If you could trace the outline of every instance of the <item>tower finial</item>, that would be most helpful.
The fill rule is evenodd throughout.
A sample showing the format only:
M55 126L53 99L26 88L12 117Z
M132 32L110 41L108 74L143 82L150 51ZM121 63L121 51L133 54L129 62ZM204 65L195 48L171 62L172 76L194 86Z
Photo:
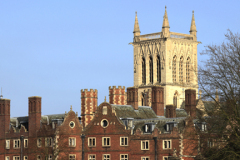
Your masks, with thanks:
M105 103L106 101L106 95L104 101Z
M194 35L194 40L196 40L196 31L197 33L196 27L194 13L194 9L192 12L192 17L191 24L190 31L189 31L191 35Z
M139 36L140 35L140 31L138 21L137 14L137 10L135 13L135 18L134 31L133 30L134 36Z
M70 111L72 111L72 104L70 107Z
M170 28L168 19L167 10L167 6L165 6L165 11L163 19L163 23L162 28L163 37L169 37L169 28Z

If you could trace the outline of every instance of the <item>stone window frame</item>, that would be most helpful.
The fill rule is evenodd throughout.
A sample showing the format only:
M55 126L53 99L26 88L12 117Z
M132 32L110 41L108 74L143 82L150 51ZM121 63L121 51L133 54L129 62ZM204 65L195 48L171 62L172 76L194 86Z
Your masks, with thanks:
M42 138L38 138L37 141L37 147L42 147Z
M190 69L191 58L189 57L187 57L186 66L186 83L190 83L191 81L190 80L191 76Z
M120 146L128 146L128 137L120 137ZM121 140L124 139L123 141ZM127 144L125 143L127 142ZM126 140L127 138L127 141ZM122 144L122 142L123 142L123 143Z
M148 144L150 144L149 140L142 140L141 143L141 150L149 150L150 149L150 145Z
M76 137L69 137L69 147L76 147Z
M13 160L20 160L20 156L13 156Z
M5 156L5 160L10 160L10 156Z
M163 156L163 160L168 160L170 158L167 156Z
M109 154L103 154L102 156L102 160L110 160L111 159L111 155ZM103 157L105 156L110 156L108 157Z
M53 141L52 137L45 137L45 147L52 147L53 145Z
M162 146L164 150L168 149L172 149L172 140L170 139L166 139L168 140L163 140L162 142ZM167 143L167 147L165 147L165 141Z
M24 148L28 148L28 139L24 139Z
M107 128L109 125L109 121L106 119L102 119L100 123L103 128ZM103 121L107 121L107 125L105 127L103 123L104 123Z
M148 156L145 156L141 157L141 160L150 160L150 157Z
M128 154L120 154L120 160L128 160ZM122 158L122 156L123 156L123 157ZM125 158L125 156L126 156L126 157Z
M52 160L53 158L52 159L52 154L51 154L49 155L48 156L48 160Z
M103 106L102 110L102 114L105 115L107 115L107 106Z
M184 59L182 55L179 60L179 83L183 83L183 79L184 75L183 72L184 74Z
M111 145L111 138L109 137L102 137L102 147L110 147ZM106 144L104 143L106 142ZM105 140L106 138L106 141ZM108 140L109 140L110 141L108 141ZM108 143L109 142L109 145Z
M96 147L96 137L88 137L88 147Z
M6 149L10 149L10 140L6 140L6 146L5 147Z
M13 148L16 149L20 149L21 143L20 139L14 139L13 142ZM17 143L17 144L16 145L16 143Z
M37 160L41 160L41 155L37 155Z
M96 160L96 154L89 154L88 156L88 160ZM90 157L91 156L93 157Z
M76 160L76 154L69 154L69 160ZM73 156L75 157L70 157Z
M28 156L24 156L23 160L28 160Z

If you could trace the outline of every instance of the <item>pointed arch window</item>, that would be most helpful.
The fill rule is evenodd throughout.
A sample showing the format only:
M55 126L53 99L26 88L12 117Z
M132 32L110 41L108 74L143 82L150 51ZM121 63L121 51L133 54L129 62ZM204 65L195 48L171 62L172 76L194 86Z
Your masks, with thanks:
M149 74L150 78L149 76L150 80L150 83L153 83L153 62L152 57L150 57L149 62Z
M172 81L175 82L176 82L176 56L173 57L172 68Z
M179 67L179 81L180 83L183 82L183 57L180 58Z
M189 83L190 83L190 57L187 58L186 67L186 82Z
M145 84L146 84L146 66L145 59L143 56L142 61L142 83Z
M157 59L157 82L161 83L161 68L160 57L158 54Z

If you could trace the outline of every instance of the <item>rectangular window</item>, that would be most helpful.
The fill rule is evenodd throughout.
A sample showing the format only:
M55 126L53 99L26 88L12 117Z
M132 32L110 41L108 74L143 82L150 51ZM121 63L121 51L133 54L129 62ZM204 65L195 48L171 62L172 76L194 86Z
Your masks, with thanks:
M28 160L28 156L24 156L24 160Z
M105 146L106 147L111 145L110 141L110 137L102 137L102 146Z
M163 140L163 149L171 149L171 140Z
M96 160L96 155L94 154L89 154L88 156L88 160Z
M120 137L120 146L128 146L128 137Z
M110 154L103 154L103 160L110 160Z
M10 158L11 157L7 156L6 155L5 160L10 160Z
M69 156L69 160L76 160L76 155L74 154L70 154Z
M45 146L48 147L52 147L52 138L50 137L46 137L45 140Z
M149 140L142 140L141 143L141 150L149 150Z
M91 147L95 147L96 145L96 138L94 137L89 137L88 140L88 146Z
M150 158L148 157L141 157L141 160L150 160Z
M37 160L41 160L41 156L39 155L37 155Z
M43 139L39 138L37 140L37 146L40 147L42 146L42 140Z
M19 149L20 147L20 139L16 139L12 141L14 142L13 145L14 150L15 149Z
M24 148L28 148L28 139L24 139Z
M70 137L69 140L69 147L75 147L76 145L76 138L74 137Z
M10 140L6 140L6 149L10 149Z
M52 155L48 155L48 160L52 160Z
M120 154L120 160L128 160L128 154Z
M13 156L13 160L20 160L20 156Z
M163 160L168 160L169 159L168 156L163 156Z

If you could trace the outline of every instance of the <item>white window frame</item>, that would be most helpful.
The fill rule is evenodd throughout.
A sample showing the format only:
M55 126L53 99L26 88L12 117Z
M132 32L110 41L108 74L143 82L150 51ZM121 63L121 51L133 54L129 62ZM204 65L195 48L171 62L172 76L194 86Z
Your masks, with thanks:
M20 160L20 156L13 156L13 160Z
M120 137L120 146L128 146L128 137ZM126 139L127 139L127 140L126 141ZM122 140L123 140L123 141L122 142Z
M37 141L37 147L42 147L42 138L38 138Z
M170 158L167 156L163 156L163 160L168 160Z
M107 115L107 106L103 106L102 110L102 114L105 115Z
M109 137L102 137L102 145L103 147L107 147L111 146L111 138ZM107 139L109 139L109 144L107 144ZM106 142L106 144L104 143ZM106 141L105 140L106 138Z
M69 154L69 158L69 160L76 160L76 154ZM70 156L74 156L74 158L72 157L70 157Z
M13 142L13 148L16 149L20 149L21 143L20 139L14 139ZM15 144L18 143L17 145ZM15 157L17 157L16 155Z
M88 160L96 160L96 154L89 154L88 156ZM95 157L90 157L93 156Z
M88 147L96 147L96 137L88 137ZM93 140L95 140L93 141ZM93 143L94 142L94 143Z
M162 145L163 143L163 149L172 149L172 140L163 140ZM167 147L165 147L165 143L167 143Z
M53 144L52 137L46 137L45 140L45 147L52 147L52 142Z
M48 155L48 160L52 160L52 155L50 155L52 154Z
M76 137L69 137L69 147L76 147Z
M10 140L6 140L6 149L10 149Z
M24 148L28 148L28 139L24 139Z
M37 160L41 160L41 155L37 155Z
M120 160L128 160L128 155L129 154L120 154ZM124 157L122 157L123 155ZM125 157L126 155L127 157Z
M148 156L143 156L145 157L141 157L141 160L150 160L150 157Z
M28 156L24 156L23 160L28 160Z
M102 160L111 160L111 155L109 154L103 154L102 156ZM110 156L105 158L106 157L103 156Z
M141 150L149 150L150 148L150 144L149 140L142 140L141 143Z
M10 160L10 156L5 156L5 160Z

